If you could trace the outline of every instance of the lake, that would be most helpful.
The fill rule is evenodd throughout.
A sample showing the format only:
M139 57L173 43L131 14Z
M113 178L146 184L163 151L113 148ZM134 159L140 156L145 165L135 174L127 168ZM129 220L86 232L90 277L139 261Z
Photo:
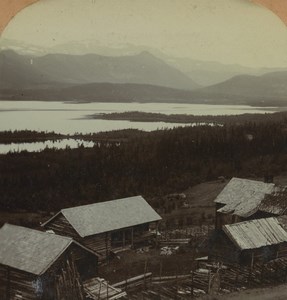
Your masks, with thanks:
M104 113L134 111L169 114L217 115L231 115L247 113L266 113L275 111L271 108L259 108L247 106L225 105L176 104L168 103L75 103L53 102L29 101L0 101L0 130L24 130L53 131L57 133L67 134L82 133L91 133L131 128L149 131L165 128L172 128L178 126L186 126L187 124L156 122L131 122L127 121L87 119L85 117L92 114L99 113Z
M233 115L247 113L270 113L275 111L275 108L259 108L247 106L223 105L178 104L166 103L88 103L54 102L30 101L0 101L0 131L11 130L34 130L60 133L65 134L83 133L83 134L131 128L149 131L166 128L172 128L180 126L188 126L188 124L157 122L134 122L118 120L100 120L87 118L88 115L103 113L135 111L168 114L218 115ZM92 147L94 143L70 139L63 139L65 140L30 143L12 144L6 145L0 144L0 154L4 154L10 151L15 152L24 150L29 151L41 151L46 148L50 148L63 149L67 147L76 148L81 144L85 147Z

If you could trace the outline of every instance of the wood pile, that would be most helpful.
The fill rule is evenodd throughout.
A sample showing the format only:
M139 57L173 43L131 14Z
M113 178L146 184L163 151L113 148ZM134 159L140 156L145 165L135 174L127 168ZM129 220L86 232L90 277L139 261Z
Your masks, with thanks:
M209 291L210 284L213 273L209 270L204 268L200 268L192 272L191 273L191 283L192 287L205 292L206 293L210 292Z
M98 278L93 278L84 282L83 287L84 285L84 291L88 299L99 300L103 299L107 299L111 300L120 299L126 296L126 292L125 292L118 288L116 288L108 284L109 283L105 280L97 277Z
M74 263L67 260L66 263L65 268L62 268L60 273L57 279L56 288L57 299L68 299L83 300L83 293L82 284L81 286L79 275L75 267Z

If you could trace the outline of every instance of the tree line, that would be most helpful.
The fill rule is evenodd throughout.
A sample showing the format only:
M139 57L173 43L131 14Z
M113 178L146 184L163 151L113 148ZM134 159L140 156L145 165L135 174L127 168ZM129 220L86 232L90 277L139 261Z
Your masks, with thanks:
M169 193L180 192L189 187L202 182L217 179L220 175L229 178L234 176L243 177L262 177L266 174L279 175L286 171L287 165L287 122L277 122L259 123L249 122L239 125L182 127L173 129L162 130L149 133L133 133L125 135L125 142L118 144L105 144L89 149L84 148L59 150L47 149L39 153L11 153L0 156L0 188L1 192L0 205L0 210L14 210L23 209L33 211L56 211L62 208L141 194L148 199Z

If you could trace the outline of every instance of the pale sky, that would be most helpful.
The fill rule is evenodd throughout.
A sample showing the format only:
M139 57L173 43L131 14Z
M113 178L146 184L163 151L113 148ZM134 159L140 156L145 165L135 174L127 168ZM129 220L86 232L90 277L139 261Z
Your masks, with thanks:
M70 41L85 40L94 40L105 46L116 46L120 44L128 44L141 45L155 48L171 56L186 57L202 60L212 60L228 64L236 63L248 66L287 67L287 28L282 21L270 11L247 0L42 0L23 10L11 21L2 34L1 38L14 39L41 46L48 47Z

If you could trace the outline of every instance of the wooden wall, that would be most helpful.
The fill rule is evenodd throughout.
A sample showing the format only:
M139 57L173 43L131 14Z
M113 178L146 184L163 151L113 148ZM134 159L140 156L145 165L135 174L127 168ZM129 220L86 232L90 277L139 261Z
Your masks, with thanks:
M209 242L209 246L208 253L209 259L225 263L231 263L231 264L235 263L235 264L239 262L240 258L240 252L228 238L224 233L222 230L217 230L210 239Z
M52 230L57 234L74 238L75 240L79 240L81 239L80 237L76 231L70 224L64 216L61 213L58 215L47 224L43 227L46 229Z
M83 294L82 281L88 278L92 278L97 276L97 257L77 245L71 245L51 266L45 273L39 276L4 266L0 265L0 300L14 300L18 299L27 300L41 299L46 300L51 300L60 299L67 300L72 299L79 300L83 300Z
M90 236L80 239L80 241L79 242L88 248L95 252L100 254L99 257L99 262L101 262L107 258L109 256L111 248L111 234L109 233L101 233L103 234L99 234Z
M99 254L99 262L102 262L108 258L112 249L134 244L141 244L141 242L147 241L153 237L146 235L149 231L150 224L148 223L135 226L127 228L99 234L94 235L83 238L79 236L75 230L66 219L62 214L60 214L57 216L47 224L44 226L46 230L47 229L53 230L55 233L63 236L67 236L71 237L86 247ZM126 243L124 242L118 247L112 245L112 235L123 234L124 231L127 238L126 239ZM134 236L133 240L131 237L132 233Z
M17 300L15 299L29 300L38 299L37 295L36 290L37 277L33 275L17 270L1 265L0 266L0 300L11 300L9 299Z

